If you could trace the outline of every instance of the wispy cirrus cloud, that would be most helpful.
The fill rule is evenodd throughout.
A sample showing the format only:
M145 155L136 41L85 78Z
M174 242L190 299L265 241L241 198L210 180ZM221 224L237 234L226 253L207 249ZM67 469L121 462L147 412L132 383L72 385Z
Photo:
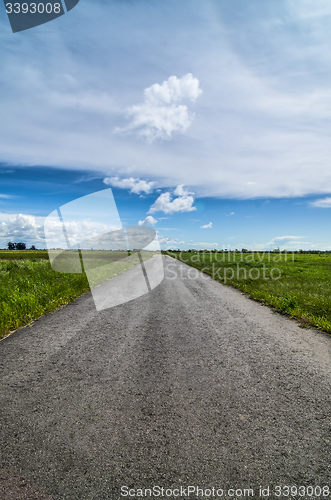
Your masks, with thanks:
M319 199L315 201L310 203L310 206L321 208L330 208L331 206L331 197L327 197L325 198Z

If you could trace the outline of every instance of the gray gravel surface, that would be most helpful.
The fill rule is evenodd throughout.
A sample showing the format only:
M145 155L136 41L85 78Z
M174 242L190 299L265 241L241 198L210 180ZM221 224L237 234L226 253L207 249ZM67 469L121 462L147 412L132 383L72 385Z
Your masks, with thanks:
M143 488L159 487L178 488L193 485L203 488L223 488L226 496L229 488L252 488L257 499L259 486L292 485L327 485L331 479L331 401L330 336L313 330L299 328L298 324L245 297L238 291L224 286L192 268L165 257L165 280L149 294L113 308L97 312L90 293L74 303L15 332L0 343L1 376L0 397L1 426L0 449L3 478L18 475L55 500L123 498L120 487ZM3 479L0 489L1 500L15 499L13 481ZM29 499L47 498L30 494Z

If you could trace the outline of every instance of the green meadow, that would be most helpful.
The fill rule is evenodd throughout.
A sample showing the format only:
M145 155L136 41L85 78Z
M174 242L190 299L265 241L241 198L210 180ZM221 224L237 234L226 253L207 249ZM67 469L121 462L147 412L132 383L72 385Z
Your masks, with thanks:
M313 326L331 334L331 253L237 252L186 252L165 252L170 255L209 275L219 282L238 288L250 297L274 308L281 313L294 317L304 326ZM79 296L89 291L90 287L85 272L75 274L71 273L77 265L77 253L64 252L54 256L53 267L63 272L56 272L50 265L47 251L26 251L0 251L0 338L12 331L31 322L44 314L75 300ZM84 251L84 269L89 275L92 287L125 271L139 263L137 252L129 256L123 252ZM142 256L144 260L151 257L151 252L145 252ZM82 260L81 254L78 262L80 267Z
M331 253L324 253L254 252L214 252L203 251L179 252L166 252L172 256L209 275L216 280L227 285L237 288L244 292L247 296L272 307L281 313L296 318L304 326L312 326L331 334Z
M0 338L12 331L27 324L45 314L75 300L76 298L90 290L86 272L76 273L84 261L84 268L89 274L90 282L93 287L125 271L139 263L139 258L136 252L128 256L127 252L84 251L83 258L78 253L66 251L54 256L53 267L58 270L53 269L50 263L47 251L0 251ZM151 252L146 252L141 254L144 260L151 257Z

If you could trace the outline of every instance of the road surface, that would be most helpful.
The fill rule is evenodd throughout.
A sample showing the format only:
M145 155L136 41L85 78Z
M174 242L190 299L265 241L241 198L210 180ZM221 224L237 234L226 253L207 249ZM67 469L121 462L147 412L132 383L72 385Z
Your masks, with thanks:
M270 498L286 498L286 490L275 490L276 486L331 486L331 362L331 337L315 330L303 329L296 323L245 297L238 291L222 285L194 269L166 256L164 281L150 293L130 302L97 312L90 293L82 297L74 303L15 332L0 343L1 376L0 397L1 428L0 433L0 500L18 499L91 500L139 498L139 489L158 487L153 493L169 498L188 498L188 486L198 487L215 498L252 497L249 488L259 499L259 488L270 488ZM300 490L309 498L331 498L326 488L322 493ZM194 492L189 498L198 498Z

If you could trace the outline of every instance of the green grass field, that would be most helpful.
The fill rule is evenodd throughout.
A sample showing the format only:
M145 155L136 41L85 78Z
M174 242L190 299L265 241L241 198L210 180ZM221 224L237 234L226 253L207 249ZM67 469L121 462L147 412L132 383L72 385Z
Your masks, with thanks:
M73 252L64 252L56 257L53 266L63 272L58 272L53 269L50 264L47 251L0 251L0 338L12 331L31 322L44 314L75 300L79 296L89 291L90 288L86 273L74 274L62 271L72 271L72 261L77 268L77 254ZM89 274L90 283L93 287L123 272L139 263L137 252L128 257L126 252L114 252L92 251L84 253L84 263L85 269ZM141 254L144 260L151 257L151 252L146 252Z
M298 253L250 252L246 253L236 252L193 252L168 252L168 254L208 274L218 281L242 290L248 296L267 305L272 306L280 312L291 316L299 320L302 326L313 326L331 334L331 253L323 253L302 254Z
M168 252L168 254L208 274L218 281L237 288L241 290L250 297L274 308L280 312L298 319L303 326L313 326L331 334L331 254L326 253L316 254L295 254L251 252L246 253L220 252ZM77 274L61 273L53 270L48 259L48 251L0 251L0 338L9 332L27 324L44 314L75 300L76 298L89 290L89 284L85 273ZM123 259L123 252L106 252L86 252L84 260L85 265L92 273L92 287L122 272L139 263L137 253ZM65 252L57 257L55 267L63 268L63 264L70 267L70 254ZM118 261L117 266L111 265L107 270L107 264ZM147 253L142 257L147 260L152 254ZM194 279L194 270L192 270L192 279Z
M35 259L44 259L48 260L48 251L46 250L26 250L22 251L10 250L0 250L0 260L17 260L30 259L28 260Z

